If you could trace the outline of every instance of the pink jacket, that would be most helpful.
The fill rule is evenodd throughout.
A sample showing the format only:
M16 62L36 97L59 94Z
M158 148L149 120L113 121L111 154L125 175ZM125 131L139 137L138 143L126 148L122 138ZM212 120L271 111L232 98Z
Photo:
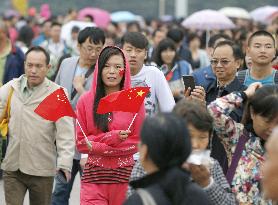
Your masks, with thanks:
M98 61L97 61L94 73L92 86L91 90L84 94L79 100L76 107L77 113L77 117L85 133L92 144L92 150L90 151L87 146L85 139L78 125L77 128L77 142L76 142L79 152L88 154L88 158L87 163L97 166L108 168L116 168L134 165L133 154L137 152L137 145L139 141L139 136L140 128L145 116L145 110L143 104L133 124L130 129L131 133L127 139L123 141L119 139L119 130L127 130L129 125L130 124L135 113L119 112L113 112L113 118L108 127L109 131L105 133L100 130L95 126L93 118L93 104L96 91L96 87L98 72ZM125 61L125 76L124 89L127 89L131 87L130 78L130 69L126 59Z

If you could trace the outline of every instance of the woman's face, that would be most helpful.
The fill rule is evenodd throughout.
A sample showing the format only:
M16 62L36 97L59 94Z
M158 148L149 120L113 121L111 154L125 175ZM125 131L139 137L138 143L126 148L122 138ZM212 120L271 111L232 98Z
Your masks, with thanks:
M191 137L192 149L194 150L198 149L199 150L203 150L207 149L209 142L209 132L207 131L201 131L196 128L191 124L188 124L188 129Z
M192 39L189 43L189 47L192 48L197 48L195 49L200 48L200 46L201 42L200 44L200 39L196 37L197 38Z
M278 117L275 119L270 121L269 119L258 114L254 114L251 110L251 117L253 121L253 127L256 134L260 137L265 140L269 139L268 138L271 134L274 127L278 125Z
M106 88L113 88L118 87L120 90L120 83L123 77L120 73L124 68L124 60L122 56L123 55L112 55L107 61L102 71L102 79L104 84Z
M167 48L167 49L162 51L161 54L161 58L163 62L163 63L168 65L172 64L173 61L176 54L176 51L171 49L172 48Z

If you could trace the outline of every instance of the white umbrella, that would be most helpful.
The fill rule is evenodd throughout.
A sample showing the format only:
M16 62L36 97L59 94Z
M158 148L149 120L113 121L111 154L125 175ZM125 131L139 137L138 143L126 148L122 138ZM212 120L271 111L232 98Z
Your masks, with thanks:
M187 28L202 30L208 30L221 29L219 30L226 29L230 29L235 28L235 26L233 22L227 17L223 14L217 11L213 10L203 10L194 13L187 18L182 22L182 25Z
M250 19L251 19L251 17L249 13L245 9L237 7L225 7L221 9L218 11L228 17L233 18Z
M79 27L80 29L81 30L87 27L96 27L96 24L92 23L92 22L76 21L71 21L67 23L62 26L61 31L61 37L62 39L68 41L66 40L70 40L71 36L71 29L75 26Z
M260 7L250 12L250 14L254 21L262 23L267 24L269 20L268 18L273 14L278 11L278 7L274 6L263 6L265 7Z
M201 30L205 30L206 32L206 46L208 45L208 41L210 36L210 30L219 29L219 30L226 29L230 29L235 28L235 26L233 22L227 17L221 13L217 11L213 10L203 10L194 13L187 18L182 22L182 26L186 27L185 28Z

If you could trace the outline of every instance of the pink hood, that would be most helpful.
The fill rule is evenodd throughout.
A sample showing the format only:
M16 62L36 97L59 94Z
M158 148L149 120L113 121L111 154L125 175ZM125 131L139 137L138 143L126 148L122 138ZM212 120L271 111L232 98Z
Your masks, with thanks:
M119 47L113 46L107 46L101 51L100 56L105 49L110 48L116 48L120 50L124 57L125 70L124 77L125 75L124 88L122 89L126 89L131 88L131 77L129 64L127 63L127 59L124 53ZM92 84L90 91L91 92L96 93L97 80L98 76L98 72L99 68L98 69L99 63L99 57L96 63L93 77Z
M98 72L98 61L97 61L94 73L92 85L90 91L81 96L76 106L77 114L77 118L89 140L92 144L92 150L89 150L86 144L86 141L78 125L76 128L77 134L76 144L80 153L88 153L89 157L87 163L95 166L99 166L109 168L114 168L128 166L132 166L134 162L132 155L137 152L137 145L139 141L139 135L142 123L145 116L145 110L143 104L130 129L131 132L126 140L121 140L118 133L122 130L127 130L135 114L136 113L120 112L113 112L112 119L108 126L108 132L104 132L96 127L93 118L93 105L96 91ZM131 87L130 68L124 55L125 60L124 87L123 89L127 89ZM122 52L121 49L117 48Z

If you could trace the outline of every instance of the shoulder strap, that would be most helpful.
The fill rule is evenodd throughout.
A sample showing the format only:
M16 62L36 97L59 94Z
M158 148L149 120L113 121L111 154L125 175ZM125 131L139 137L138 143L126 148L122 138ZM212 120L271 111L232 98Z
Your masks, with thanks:
M8 100L7 98L7 103L3 111L0 119L1 121L6 118L7 119L9 119L10 113L10 107L11 99L14 89L11 87L9 91Z
M143 189L137 189L137 193L138 193L143 202L143 205L157 205L153 197L152 196L147 190Z
M11 102L11 98L14 90L12 86L10 89L10 90L8 98L7 107L7 119L9 122L10 114Z
M275 69L274 82L276 84L278 84L278 71L276 70Z
M247 130L244 127L243 133L239 138L239 140L236 147L234 154L233 153L231 164L227 171L226 177L228 182L231 184L239 161L243 151L245 147L245 145L249 138L249 134Z
M93 64L93 66L91 66L88 70L85 75L85 79L86 79L93 73L94 69L95 64L94 66ZM71 100L73 100L73 99L77 93L77 90L74 88L71 94Z
M240 82L240 83L244 84L245 79L247 72L247 70L240 70L242 71L238 71L238 73L237 77Z

